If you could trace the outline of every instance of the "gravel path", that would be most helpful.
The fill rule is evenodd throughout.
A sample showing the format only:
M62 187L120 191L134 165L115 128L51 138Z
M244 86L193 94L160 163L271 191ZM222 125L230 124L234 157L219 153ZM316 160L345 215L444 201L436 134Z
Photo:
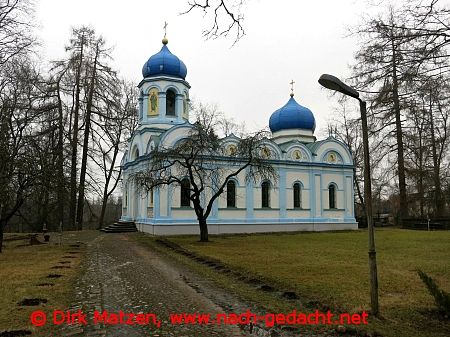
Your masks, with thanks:
M236 326L214 325L172 325L169 321L169 313L195 312L216 313L225 311L203 295L186 284L186 278L175 268L156 252L137 243L126 234L101 234L88 244L84 270L75 286L76 301L69 311L74 312L80 310L87 315L87 325L74 324L61 326L61 335L68 337L72 336L147 337L151 336L158 337L172 336L183 337L206 336L220 336L227 337L247 335ZM108 324L93 324L94 310L101 312L105 310L115 313L123 312L140 313L154 313L161 323L160 327L155 326L151 317L148 325Z

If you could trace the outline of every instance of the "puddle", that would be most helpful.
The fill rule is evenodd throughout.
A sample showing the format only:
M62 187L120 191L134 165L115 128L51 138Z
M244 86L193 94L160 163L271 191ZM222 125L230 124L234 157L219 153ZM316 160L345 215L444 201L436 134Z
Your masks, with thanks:
M33 298L29 299L25 299L19 302L18 303L19 306L36 306L42 303L47 303L47 299L36 298Z

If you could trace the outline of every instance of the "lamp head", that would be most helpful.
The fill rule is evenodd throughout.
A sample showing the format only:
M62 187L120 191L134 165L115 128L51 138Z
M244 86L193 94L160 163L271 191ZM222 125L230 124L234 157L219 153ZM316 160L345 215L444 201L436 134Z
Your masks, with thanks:
M332 75L326 74L322 74L324 75L321 75L318 81L320 84L326 88L337 91L354 98L359 99L359 93L358 91L342 82L341 80L336 77Z

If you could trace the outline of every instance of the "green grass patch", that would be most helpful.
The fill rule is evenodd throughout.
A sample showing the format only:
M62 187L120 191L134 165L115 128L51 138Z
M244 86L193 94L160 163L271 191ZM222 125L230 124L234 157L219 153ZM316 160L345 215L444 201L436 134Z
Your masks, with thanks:
M197 236L185 236L169 237L170 240L189 250L221 261L232 268L264 280L281 289L292 290L299 294L304 302L317 301L336 309L351 312L370 311L368 260L368 236L366 230L347 232L300 233L212 236L210 243L200 243ZM425 336L446 337L450 336L450 321L440 318L434 314L435 304L417 274L417 269L421 269L433 277L444 291L450 292L450 232L442 231L429 232L394 229L376 229L376 238L381 319L370 317L368 330L377 330L385 336L421 337ZM286 308L286 302L275 297L259 296L260 304L275 308ZM235 281L229 278L223 284L229 288ZM235 290L242 293L238 285ZM250 296L255 301L258 297Z
M48 323L46 327L34 328L30 322L30 316L33 311L40 310L51 314L54 310L65 310L70 303L73 295L73 284L76 277L84 250L83 245L79 247L69 246L75 242L66 242L62 245L52 243L28 246L29 240L5 242L5 246L0 256L0 331L13 330L29 330L41 333L54 331L54 326ZM17 304L25 299L34 299L32 298L44 299L48 302L33 306L24 306ZM64 276L58 278L46 278L50 274L59 274ZM76 257L70 259L62 257L70 255ZM66 266L62 268L51 268L56 266ZM61 261L70 262L61 265ZM70 252L79 251L79 253L67 253ZM56 240L54 235L51 239ZM42 237L38 238L43 241Z

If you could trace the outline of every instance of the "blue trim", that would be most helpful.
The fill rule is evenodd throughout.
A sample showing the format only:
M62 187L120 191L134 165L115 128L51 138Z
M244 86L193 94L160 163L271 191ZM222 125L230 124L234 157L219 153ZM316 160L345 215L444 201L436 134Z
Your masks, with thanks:
M319 189L319 197L320 203L318 206L317 204L315 205L316 209L316 215L318 212L318 216L315 216L321 218L322 218L323 200L323 192L322 194L323 188L322 189L323 182L322 175L323 174L314 172L314 177L318 176L319 178L319 188L316 187L315 191L318 191ZM314 193L314 196L316 196L316 193ZM315 197L314 199L316 199Z
M344 159L341 153L340 152L340 151L333 149L328 149L330 150L326 150L322 156L321 160L322 162L326 162L326 158L328 154L332 152L337 153L338 157L339 159L340 157L341 162L344 163Z
M247 210L246 214L247 218L252 219L253 219L254 215L254 197L253 193L254 193L253 185L253 181L251 180L247 182L246 187L246 206Z
M142 79L140 83L136 86L139 88L145 83L150 83L158 81L168 81L181 83L183 84L189 89L191 88L190 84L185 80L176 77L166 76L153 76L151 77Z
M284 168L280 168L279 173L279 187L278 191L279 196L278 197L279 201L280 217L282 218L286 218L287 216L286 207L286 201L287 203L286 196L286 171Z
M333 164L314 162L299 162L287 161L283 159L277 159L275 160L267 160L268 163L275 165L295 167L300 168L300 167L329 168L335 169L337 170L328 170L324 172L331 173L336 173L341 174L344 172L336 169L355 169L353 165L339 164ZM138 160L128 162L123 165L123 168L127 168L136 164L136 163L149 158L148 154L145 155L140 157L139 156ZM213 157L205 156L205 159L213 159L219 162L224 162L224 167L228 161L229 163L229 157L223 156L215 156ZM184 126L188 123L184 121L184 124L177 125L175 128ZM166 137L166 132L161 139L159 143L160 145L163 141L163 138ZM183 137L179 137L180 140ZM170 129L172 132L173 128ZM289 167L284 167L287 169Z
M314 171L312 170L310 170L309 175L309 183L310 187L309 198L310 204L309 202L310 213L310 217L315 217L316 207L316 202L315 197L316 199L315 192L315 178Z
M173 188L172 185L167 185L167 216L170 217L172 216L172 206L173 202L172 193Z
M159 219L160 217L160 188L158 187L157 186L154 192L154 219Z
M355 218L336 218L332 219L326 218L282 218L284 219L276 218L260 218L248 219L240 218L214 219L208 218L207 223L211 225L217 224L226 225L238 225L242 224L249 225L272 224L308 224L323 223L352 224L356 223ZM174 219L166 218L152 219L138 218L144 224L156 224L169 226L174 225L190 225L194 224L198 225L198 220L194 218L184 218Z

